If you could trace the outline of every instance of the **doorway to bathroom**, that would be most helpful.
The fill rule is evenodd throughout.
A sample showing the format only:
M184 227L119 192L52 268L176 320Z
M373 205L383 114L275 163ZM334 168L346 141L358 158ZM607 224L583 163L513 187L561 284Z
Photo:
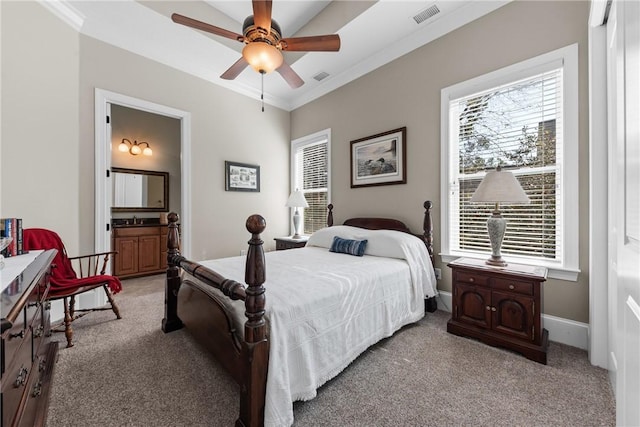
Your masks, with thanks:
M191 235L190 225L191 207L190 180L190 113L170 107L96 88L95 94L95 248L99 253L111 249L111 236L113 176L111 170L113 166L149 170L153 168L169 169L176 179L169 179L169 189L177 185L173 192L177 198L172 204L169 196L169 210L176 208L182 220L181 235L181 247L185 256L189 255ZM134 155L117 150L123 139L130 140L124 144L141 143L136 135L126 136L130 133L136 133L136 118L124 119L129 113L139 118L144 117L158 123L166 122L171 129L171 123L179 123L175 130L179 143L173 142L177 147L171 147L168 140L163 142L159 136L153 141L145 140L153 151L152 156ZM148 217L149 213L134 215L141 218ZM120 120L120 124L114 126L116 120ZM138 160L143 163L130 163Z

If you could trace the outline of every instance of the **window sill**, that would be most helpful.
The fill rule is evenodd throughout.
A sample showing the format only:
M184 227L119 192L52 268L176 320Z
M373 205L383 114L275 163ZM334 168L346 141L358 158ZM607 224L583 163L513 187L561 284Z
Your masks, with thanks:
M518 263L546 267L548 271L547 277L550 278L576 282L580 271L579 269L575 269L560 267L554 264L547 263L525 259L504 257L509 262ZM449 254L439 253L440 256L443 263L449 263L461 257L481 259L487 258L487 255L473 254L467 253Z

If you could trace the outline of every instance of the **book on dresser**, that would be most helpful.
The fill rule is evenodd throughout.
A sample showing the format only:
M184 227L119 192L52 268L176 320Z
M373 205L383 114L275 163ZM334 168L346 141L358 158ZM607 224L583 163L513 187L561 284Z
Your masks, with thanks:
M0 221L0 237L8 237L12 238L12 241L3 252L4 257L9 257L23 254L23 237L22 218L2 218Z

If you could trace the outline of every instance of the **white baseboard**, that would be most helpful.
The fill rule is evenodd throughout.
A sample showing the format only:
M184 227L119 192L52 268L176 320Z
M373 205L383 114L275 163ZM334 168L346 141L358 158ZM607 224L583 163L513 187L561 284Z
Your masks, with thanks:
M544 328L549 331L549 339L552 341L576 347L584 350L588 350L588 333L589 325L584 323L549 315L543 313L542 317ZM437 299L438 309L449 312L451 312L452 303L452 293L440 290Z

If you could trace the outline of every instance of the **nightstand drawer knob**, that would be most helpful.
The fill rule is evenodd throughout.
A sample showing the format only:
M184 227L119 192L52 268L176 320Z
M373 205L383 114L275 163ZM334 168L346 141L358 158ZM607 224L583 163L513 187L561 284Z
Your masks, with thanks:
M511 284L508 286L510 290L516 289L514 288L516 287L512 284Z
M470 279L469 277L469 282L474 282L474 278L472 276Z

